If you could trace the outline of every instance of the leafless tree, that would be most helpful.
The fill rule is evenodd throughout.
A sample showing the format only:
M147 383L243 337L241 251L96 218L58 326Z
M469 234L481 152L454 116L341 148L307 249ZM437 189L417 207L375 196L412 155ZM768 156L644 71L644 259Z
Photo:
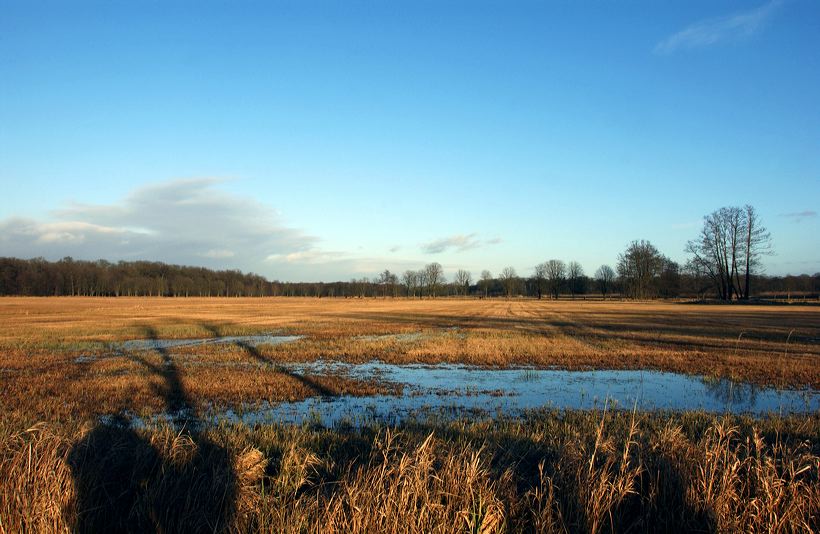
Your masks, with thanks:
M471 273L467 270L459 269L455 275L454 283L459 294L466 295L469 291L469 287L472 281L471 277Z
M542 297L542 293L546 286L548 267L546 262L539 264L535 266L534 280L536 288L537 294L539 301Z
M443 267L437 262L433 262L424 267L424 280L428 295L435 297L438 291L439 286L445 282L445 278L443 274Z
M545 263L546 269L546 276L548 285L553 298L557 299L558 298L566 277L566 267L563 261L555 259L551 259Z
M698 238L687 244L686 251L693 255L692 262L712 279L719 298L730 301L734 298L747 299L749 295L751 275L759 265L760 256L771 252L771 238L767 230L763 227L753 206L748 205L743 208L735 207L724 207L704 217L704 225Z
M517 274L514 268L510 266L503 269L500 275L500 279L504 286L507 297L510 297L516 292L518 284L518 279Z
M489 288L492 283L493 278L492 273L488 270L482 270L479 284L484 291L484 296L487 297Z
M674 298L679 296L680 292L680 266L675 262L664 256L663 264L658 281L658 292L661 297L666 298Z
M642 240L632 242L627 248L625 252L619 255L618 262L618 274L631 297L638 299L644 299L650 297L653 293L653 286L655 279L661 272L665 259L656 248L648 241Z
M407 291L407 296L415 298L417 289L419 285L418 272L414 270L406 270L402 276L402 281Z
M581 292L581 285L584 274L583 268L578 261L570 261L567 268L567 279L570 292L572 297L574 298L575 294Z
M760 256L772 254L771 235L762 224L754 207L750 205L744 206L746 229L744 247L745 268L744 273L744 285L743 298L748 299L750 295L750 279L755 270L759 269Z
M615 277L615 271L608 265L601 265L597 270L595 274L595 279L602 297L605 298L611 290Z
M385 270L378 276L377 283L382 286L383 297L385 297L389 294L395 296L396 288L398 281L398 277L389 270Z

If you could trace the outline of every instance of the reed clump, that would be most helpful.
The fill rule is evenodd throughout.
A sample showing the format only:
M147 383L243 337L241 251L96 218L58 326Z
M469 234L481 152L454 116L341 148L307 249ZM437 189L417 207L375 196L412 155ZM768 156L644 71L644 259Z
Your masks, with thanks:
M815 532L820 528L819 417L755 419L697 414L650 414L613 412L544 412L522 421L509 420L416 424L397 429L370 427L344 431L306 427L222 425L196 433L164 426L136 430L117 424L88 427L74 434L64 428L45 425L0 436L0 532L64 532L121 530L251 532L592 532L708 531L713 532Z

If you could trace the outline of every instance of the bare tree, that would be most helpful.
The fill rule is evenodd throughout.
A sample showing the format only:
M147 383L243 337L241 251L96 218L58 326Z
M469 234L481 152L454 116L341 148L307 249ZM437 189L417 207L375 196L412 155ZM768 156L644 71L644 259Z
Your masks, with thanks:
M407 296L415 298L417 289L419 285L418 272L414 270L406 270L402 276L402 281L405 287L407 292Z
M653 286L655 279L661 272L665 259L655 247L648 241L643 240L632 242L627 248L625 252L619 255L618 262L618 273L631 297L638 299L645 299L653 294Z
M492 283L493 278L492 273L488 270L482 270L479 284L484 291L484 296L487 297L489 288Z
M542 292L546 287L546 283L547 277L548 267L546 262L539 264L535 266L535 272L533 278L536 286L537 296L539 300L542 298Z
M459 268L455 275L454 283L459 294L465 295L469 293L469 287L472 281L470 272Z
M557 299L558 298L566 277L566 267L563 261L555 259L551 259L545 263L546 267L546 276L548 285L553 298Z
M750 278L754 271L759 268L760 256L772 254L771 235L762 224L754 207L750 205L744 206L746 228L745 237L745 248L744 253L745 261L744 284L743 298L748 299L750 295Z
M675 262L668 258L664 257L661 271L658 282L658 293L663 298L674 298L679 296L680 292L680 266Z
M398 283L398 279L396 275L392 273L388 270L384 270L379 276L377 280L377 283L382 286L383 294L385 298L388 294L393 294L395 297L395 287Z
M615 277L615 271L608 265L601 265L597 270L595 274L595 279L602 297L605 298L611 290Z
M584 276L584 272L582 267L578 261L570 261L567 268L567 279L570 292L572 297L574 298L575 294L582 292L582 280Z
M438 291L439 286L445 282L445 278L443 274L443 267L437 262L433 262L424 267L424 279L427 290L429 296L435 297Z
M510 266L503 269L500 275L500 279L504 286L507 297L511 297L517 290L518 283L518 279L517 274L514 268Z
M691 260L698 270L706 273L713 281L718 297L724 300L747 299L749 295L751 275L758 266L761 255L770 253L771 242L770 235L762 225L753 207L748 205L743 208L735 207L724 207L704 217L704 224L698 239L688 242L686 251L693 255Z

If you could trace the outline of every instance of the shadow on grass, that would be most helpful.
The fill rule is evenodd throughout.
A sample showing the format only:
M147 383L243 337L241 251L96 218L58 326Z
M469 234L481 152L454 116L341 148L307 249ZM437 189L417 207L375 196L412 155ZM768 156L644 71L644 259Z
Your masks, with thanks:
M320 383L306 376L301 375L269 358L262 354L257 347L250 343L240 340L236 340L233 344L242 349L249 356L258 362L270 366L278 373L283 374L300 382L307 387L316 395L326 397L336 396L337 393L327 388ZM214 338L223 337L223 329L219 326L212 323L204 323L199 325L205 330L211 333Z
M134 358L163 381L156 392L164 398L167 410L172 416L179 433L149 439L131 427L128 421L119 416L100 423L72 448L68 457L77 496L74 532L191 532L220 531L232 524L236 508L236 479L230 455L225 448L209 440L201 431L201 423L181 380L178 368L165 348L156 348L162 362L155 364L143 357ZM156 330L145 326L146 338L158 339Z

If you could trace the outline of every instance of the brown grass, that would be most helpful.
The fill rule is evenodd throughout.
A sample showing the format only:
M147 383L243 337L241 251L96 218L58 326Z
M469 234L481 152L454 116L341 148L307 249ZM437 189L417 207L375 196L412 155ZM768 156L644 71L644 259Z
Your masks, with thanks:
M261 401L293 400L319 394L369 394L394 391L391 385L366 382L342 375L297 376L279 363L325 359L363 361L376 358L391 362L455 362L495 366L526 364L567 368L656 369L734 378L765 384L820 387L820 309L811 307L699 306L667 303L555 302L523 300L408 300L4 298L0 308L0 533L133 531L324 532L575 532L736 531L815 532L820 528L820 418L816 415L758 420L697 414L643 414L546 411L525 421L454 422L401 428L334 431L304 427L223 425L199 429L194 416L210 405L238 406ZM214 345L150 351L117 352L112 344L125 339L208 337L265 332L305 335L299 342L275 346ZM183 426L138 429L97 423L97 415L131 411L141 415L180 409L195 415L175 421Z
M724 377L764 384L820 388L820 307L706 306L666 303L505 300L307 299L35 298L0 298L0 377L7 385L0 394L0 407L21 414L29 424L44 419L86 419L96 414L130 410L137 413L155 413L166 405L160 393L168 377L161 372L164 355L149 352L115 355L109 345L118 341L148 337L148 333L161 338L212 337L217 335L277 332L305 335L301 341L254 350L240 346L181 347L168 351L177 371L179 383L194 405L239 406L261 401L295 400L319 393L369 394L387 391L384 385L366 383L342 376L315 376L306 381L283 372L277 363L323 359L361 361L377 358L389 362L457 362L490 366L530 365L577 369L652 369ZM390 336L418 332L419 337Z
M526 422L494 421L341 433L290 427L219 427L204 435L181 434L166 427L135 431L113 427L86 428L70 435L43 425L23 432L0 433L0 533L133 531L328 532L646 532L669 531L762 532L816 532L820 525L820 480L818 476L818 418L754 420L697 415L664 416L623 413L547 412Z

